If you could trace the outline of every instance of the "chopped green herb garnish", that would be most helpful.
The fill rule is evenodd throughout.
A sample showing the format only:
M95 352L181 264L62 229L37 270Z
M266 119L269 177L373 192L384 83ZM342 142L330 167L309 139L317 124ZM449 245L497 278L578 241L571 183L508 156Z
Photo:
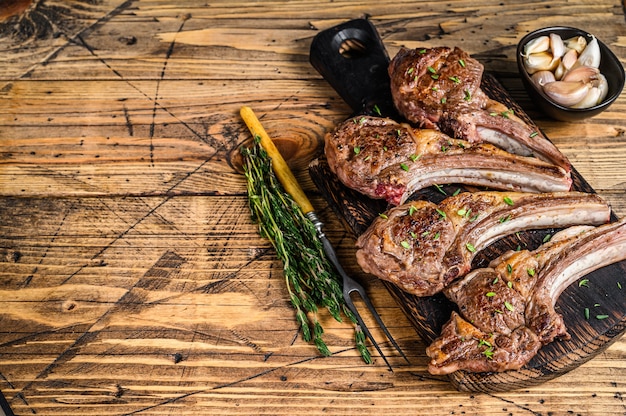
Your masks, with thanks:
M581 287L588 287L588 284L589 280L587 279L583 279L579 282L578 286Z
M505 301L504 304L507 310L511 311L515 311L513 310L515 309L513 305L507 301Z
M514 205L514 201L509 197L507 196L503 198L504 202L509 205L512 206Z
M440 192L445 195L448 195L445 190L440 186L442 185L438 185L436 184L434 185L436 189Z
M532 138L536 137L538 134L539 133L535 131L531 133L529 137Z
M408 211L409 216L413 215L417 210L418 209L414 207L416 206L411 205Z
M585 308L584 310L584 314L585 318L586 319L588 320L590 316L590 312L589 308Z
M609 315L596 315L596 319L601 320L603 320L609 318Z
M508 274L511 274L513 270L513 268L511 264L507 264L507 268L506 266Z
M551 234L546 234L548 235L544 236L543 241L542 239L543 243L549 242L547 241L550 241L551 237L552 237Z
M481 340L480 338L478 346L479 345L480 346L484 346L482 345L490 347L493 345L491 343L486 340L482 339Z
M403 241L400 243L402 247L406 249L410 249L411 246L410 245L407 241Z
M353 150L356 156L357 155L360 153L361 149L360 147L356 146L353 149Z
M492 297L496 296L496 293L495 292L488 292L484 295L488 297Z
M461 66L461 67L465 68L466 66L465 61L463 59L459 59L458 61Z
M374 105L373 110L376 114L380 116L382 114L380 108L379 109L378 105Z
M437 213L443 218L446 218L447 216L445 212L445 211L442 210L438 208L436 208Z
M401 170L402 168L405 171L409 171L409 169L408 165L407 165L404 163L400 163Z
M532 277L535 276L536 272L535 269L531 268L528 268L527 270L527 274Z
M473 244L472 244L468 242L465 246L466 246L467 250L473 253L477 250L476 249Z

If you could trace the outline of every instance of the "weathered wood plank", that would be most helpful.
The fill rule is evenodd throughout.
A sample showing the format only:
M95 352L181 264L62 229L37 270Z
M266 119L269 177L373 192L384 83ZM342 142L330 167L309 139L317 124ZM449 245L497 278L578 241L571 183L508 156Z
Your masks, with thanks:
M626 215L623 97L607 112L584 123L564 124L545 119L530 103L515 72L515 43L529 30L551 24L568 24L589 29L608 44L626 63L626 32L622 1L530 3L502 2L382 0L374 2L250 1L76 0L71 2L35 0L15 18L0 17L0 172L0 388L18 414L64 415L81 414L417 414L623 414L626 342L621 339L600 356L562 377L537 388L491 395L458 393L445 379L427 376L424 345L383 284L362 273L354 260L353 239L316 189L307 173L308 162L319 154L324 132L351 111L308 63L308 48L315 33L346 20L369 15L380 30L391 54L402 46L458 45L480 58L598 192L610 201L619 216ZM252 106L283 152L326 223L326 229L347 270L364 281L381 314L413 364L404 368L387 344L382 347L397 367L391 374L376 355L373 366L364 366L353 347L351 326L322 317L333 358L320 358L315 348L301 340L274 252L250 220L238 158L238 147L251 139L237 114L243 104ZM17 25L34 23L32 33ZM376 338L385 339L373 323Z

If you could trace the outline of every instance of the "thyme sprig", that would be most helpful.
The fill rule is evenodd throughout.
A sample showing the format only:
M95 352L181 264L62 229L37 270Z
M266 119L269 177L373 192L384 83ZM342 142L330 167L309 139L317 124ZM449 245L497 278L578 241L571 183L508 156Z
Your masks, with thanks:
M324 307L335 320L342 323L342 313L353 323L355 330L355 344L363 359L368 364L372 362L365 341L365 336L356 319L343 300L341 280L334 268L326 256L314 225L302 212L300 208L284 189L273 172L271 159L260 144L256 137L253 146L240 148L243 159L243 167L247 182L248 201L253 220L258 224L260 235L270 241L283 265L283 272L291 303L295 310L295 317L302 331L302 338L308 342L313 341L321 354L328 357L331 353L322 337L324 331L318 316L319 309Z

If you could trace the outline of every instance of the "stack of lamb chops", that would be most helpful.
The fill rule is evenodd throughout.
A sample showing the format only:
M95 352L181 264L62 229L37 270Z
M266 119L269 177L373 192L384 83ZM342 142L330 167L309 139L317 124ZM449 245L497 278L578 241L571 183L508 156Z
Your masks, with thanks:
M373 222L357 241L357 259L363 270L395 284L404 291L419 296L428 296L442 292L460 307L444 326L441 335L426 350L430 358L429 371L434 374L447 374L457 370L480 372L519 369L529 361L543 345L568 335L561 316L554 310L554 304L563 290L574 280L599 268L626 259L626 221L610 223L610 207L597 195L571 191L571 165L565 156L548 140L499 102L488 98L481 88L483 65L459 48L438 47L418 49L401 49L388 66L393 100L398 112L408 121L403 123L383 117L357 116L343 122L325 136L325 152L330 168L345 185L372 198L385 199L394 207ZM502 237L521 231L541 228L567 228L537 250L506 253L491 262L487 269L470 270L474 254ZM449 197L438 205L425 201L409 201L411 194L425 187L450 183L489 187L491 191L465 192Z

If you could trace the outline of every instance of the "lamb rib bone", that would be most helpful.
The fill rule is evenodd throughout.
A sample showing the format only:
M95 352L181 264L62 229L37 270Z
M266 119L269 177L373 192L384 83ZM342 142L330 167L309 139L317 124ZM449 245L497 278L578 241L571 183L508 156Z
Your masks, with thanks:
M598 269L626 259L626 220L597 227L573 227L556 234L551 241L533 251L508 252L493 260L487 268L475 270L445 289L445 294L459 306L459 313L454 312L443 328L441 334L427 349L427 354L431 359L428 369L432 374L447 374L459 370L476 372L517 370L524 366L540 348L556 339L569 337L563 317L554 310L556 302L563 291L575 281Z
M610 208L598 195L579 192L530 193L484 191L480 192L465 192L447 198L437 205L428 201L410 201L387 211L383 217L378 217L357 240L357 261L364 271L396 285L401 289L417 296L429 296L438 293L453 281L463 276L470 271L472 260L478 252L500 238L523 230L567 227L582 224L598 225L609 222Z
M429 186L455 183L468 185L485 186L494 189L528 192L549 192L566 191L571 188L571 174L561 168L533 157L518 156L486 143L473 144L463 140L454 139L434 129L416 129L406 124L401 124L387 118L364 116L357 116L341 123L333 130L325 135L325 152L330 168L345 185L375 199L384 199L394 205L402 204L414 192Z
M391 61L388 70L391 82L391 92L395 107L403 117L421 127L436 128L453 137L464 139L472 143L489 142L506 150L524 156L533 155L570 171L571 165L567 158L539 131L516 116L513 111L500 102L489 98L481 89L481 85L484 68L482 64L460 48L436 47L432 48L401 49Z

